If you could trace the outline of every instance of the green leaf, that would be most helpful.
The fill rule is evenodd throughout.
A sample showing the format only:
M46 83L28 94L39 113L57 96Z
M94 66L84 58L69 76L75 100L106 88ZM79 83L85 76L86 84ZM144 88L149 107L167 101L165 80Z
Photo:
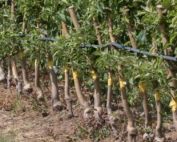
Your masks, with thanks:
M63 22L66 22L66 16L64 14L60 13L59 12L59 16Z
M166 0L162 2L162 6L165 8L166 8L171 5L171 0Z
M139 44L143 44L147 41L146 30L143 30L138 34L137 39L137 43Z
M61 2L63 2L67 4L68 4L70 3L66 0L61 0Z

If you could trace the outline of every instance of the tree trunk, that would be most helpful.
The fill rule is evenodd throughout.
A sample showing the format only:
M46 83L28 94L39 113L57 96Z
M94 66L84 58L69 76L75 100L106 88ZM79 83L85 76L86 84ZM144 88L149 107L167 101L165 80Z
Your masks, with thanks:
M93 18L94 25L97 37L98 43L101 44L102 44L102 39L101 35L99 31L100 28L95 18Z
M81 91L80 83L78 77L78 72L77 71L73 71L73 76L76 92L77 96L81 105L85 108L84 113L84 118L86 118L86 119L90 117L91 113L91 111L90 104L85 100L84 96Z
M166 29L166 22L164 17L163 19L163 17L165 13L161 12L163 11L163 7L162 5L158 5L156 8L158 13L159 22L159 26L160 32L162 35L162 42L165 47L165 44L169 42L168 33L168 31ZM174 104L172 108L173 119L174 125L176 129L177 132L177 101L173 101L175 100L174 99L176 100L175 95L176 95L176 91L171 89L170 92L171 93L173 97L172 98L172 102L170 104L171 107L171 104ZM176 68L175 64L171 61L167 61L168 65L169 63L168 74L167 79L170 78L176 78ZM170 56L168 55L173 55L174 51L174 48L170 47L168 47L168 48L164 50L165 55ZM172 87L177 88L177 84L176 80L173 80L169 82L169 86Z
M69 72L68 67L65 67L65 72L64 70L65 78L65 98L67 106L68 113L68 117L70 118L74 116L73 114L72 107L72 99L69 94Z
M52 101L52 104L53 110L61 110L62 108L61 101L60 103L59 96L58 87L57 78L56 74L53 69L53 61L52 56L49 52L48 61L48 67L49 73L51 84Z
M40 61L37 59L35 59L35 86L37 97L38 101L39 100L43 99L43 92L40 85L40 76L39 65ZM39 29L39 24L38 22L36 28ZM37 51L40 52L40 48L38 47ZM42 34L41 36L43 36Z
M80 25L76 16L74 7L72 5L71 8L70 6L68 10L74 25L74 28L75 26L77 33L79 31L80 27Z
M18 94L21 94L22 92L22 85L20 80L19 79L16 67L15 57L12 57L11 61L12 71L13 76L16 86L16 87Z
M82 93L81 94L80 82L78 78L78 74L77 71L73 71L73 77L76 90L77 95L80 102L83 107L84 105L85 110L84 111L84 118L89 118L90 114L91 116L91 111L90 104L87 102L86 101ZM76 16L74 7L72 6L68 8L69 12L69 13L75 28L76 28L76 31L79 32L80 26L80 25Z
M137 131L134 125L133 115L128 105L128 103L126 93L124 77L123 73L122 69L123 71L123 66L121 65L119 65L118 68L119 77L120 87L121 94L123 106L124 107L124 111L128 120L127 130L128 132L128 142L136 142L136 139ZM113 35L113 28L112 21L110 17L110 11L108 11L107 14L108 14L107 19L108 26L109 32L109 34L111 42L115 42L115 39Z
M32 91L32 88L28 80L26 66L26 59L25 59L23 51L20 51L19 54L21 64L22 70L22 74L24 85L23 89L25 89L23 90L29 93L33 92Z
M151 121L151 115L149 113L149 109L150 109L148 104L148 100L147 97L145 84L143 82L139 82L139 88L141 99L143 104L143 108L145 113L145 129L148 129L150 127L151 129L151 123L152 119Z
M5 79L5 73L2 66L2 61L0 61L0 81L6 80Z
M103 123L104 121L102 117L103 109L102 111L101 102L100 87L99 78L95 70L92 69L91 72L92 77L94 86L94 96L93 94L94 98L94 112L95 118L99 121L97 122Z
M11 66L11 60L9 56L8 59L8 67L7 80L7 88L9 88L10 90L12 78L11 75L12 70L10 69L12 69Z
M129 107L127 99L126 91L125 87L126 83L124 79L122 68L122 66L119 66L118 68L119 76L120 88L122 100L123 105L124 109L124 111L128 120L127 130L128 132L128 142L136 142L136 139L137 131L134 125L133 115Z
M74 116L73 114L72 107L72 99L69 94L69 73L68 66L65 66L65 72L64 70L65 78L65 99L67 106L68 113L68 117L70 118ZM68 32L66 24L63 22L62 23L62 35L65 36L66 39L70 38L67 36Z
M43 98L43 94L42 90L40 86L40 82L39 77L40 76L39 73L39 62L36 58L35 63L35 87L38 101L39 100Z
M93 71L93 64L91 64L92 71L91 69L92 78L94 83L94 107L96 111L94 111L95 117L100 123L104 123L104 121L102 117L103 109L102 111L101 103L101 99L100 86L100 82L96 72L95 71L94 69ZM97 37L97 39L99 44L102 44L102 39L99 31L99 27L97 22L95 18L93 18L94 25ZM87 59L88 61L89 59L86 55Z
M107 106L108 118L111 126L114 133L114 135L117 139L118 135L117 127L116 120L117 120L115 116L113 115L112 110L111 104L112 100L112 87L113 83L112 79L112 75L110 71L109 67L107 68L108 72L108 82L107 97Z
M143 107L144 113L145 111L145 130L149 128L151 128L151 114L149 113L149 109L150 109L148 105L147 92L146 94L145 88L140 88L145 85L141 82L139 82L140 93L142 101ZM126 23L126 27L128 32L128 34L131 44L133 48L137 48L137 44L136 40L133 35L132 32L133 34L133 29L131 23ZM124 17L128 19L129 19L129 16L127 10L124 14ZM127 9L127 6L125 6L124 9ZM146 134L147 133L143 134L146 135Z
M155 141L160 142L164 142L165 140L165 138L162 131L162 114L161 116L162 107L160 98L160 94L158 88L159 84L157 80L154 80L153 82L154 96L156 104L157 112L157 121L156 130L156 134Z
M2 82L4 88L7 89L7 79L5 77L5 73L3 69L2 62L1 60L0 63L0 82Z

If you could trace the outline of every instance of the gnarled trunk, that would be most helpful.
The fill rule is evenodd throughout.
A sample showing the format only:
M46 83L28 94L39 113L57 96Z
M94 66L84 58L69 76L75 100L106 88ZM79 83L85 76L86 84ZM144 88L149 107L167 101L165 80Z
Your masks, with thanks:
M165 140L165 138L162 131L162 114L161 116L162 107L161 103L159 90L157 89L158 87L158 82L159 81L155 80L153 82L154 96L156 104L157 112L157 121L156 130L156 134L155 141L160 142L164 142Z
M147 92L144 90L146 89L141 87L145 85L141 82L139 84L141 98L142 100L143 108L145 115L145 130L149 128L151 128L151 116L149 112L150 106L148 106ZM126 23L126 26L128 34L131 44L133 48L137 48L137 43L135 38L132 33L133 33L133 29L131 23ZM124 17L128 19L129 19L129 15L127 11L125 12L124 13ZM127 6L125 6L124 9L127 9ZM146 134L147 133L143 134L146 135Z
M89 118L91 111L90 104L85 100L84 96L81 92L80 81L79 83L78 75L77 71L73 71L73 77L76 90L76 93L79 100L82 106L84 106L85 110L84 111L84 118ZM80 26L80 25L76 16L74 7L72 5L68 10L70 15L75 28L76 28L76 31L79 32Z
M67 109L69 113L68 114L69 119L70 118L74 116L73 114L72 107L72 99L69 94L69 72L68 67L65 67L65 72L64 70L65 78L65 98L67 106Z
M164 46L169 42L168 33L168 31L166 29L166 22L164 17L163 19L165 13L161 12L163 11L163 6L161 5L157 5L156 9L157 9L159 21L159 26L160 32L162 35L162 42ZM172 109L173 119L174 125L176 129L177 132L177 102L175 97L176 93L176 91L171 89L170 92L171 93L173 97L172 96L172 101L170 105L170 107L172 103L173 104ZM176 78L176 65L171 61L167 61L168 65L169 63L168 74L167 79L170 78ZM165 55L170 56L168 55L173 55L174 53L174 48L170 47L169 47L164 50ZM177 84L176 80L173 80L169 82L169 86L172 87L177 88Z
M51 90L52 96L51 94L52 100L52 104L53 110L61 110L62 108L61 102L60 102L59 98L58 85L57 80L57 76L53 69L53 62L51 54L49 52L48 63L48 67L49 73L51 84Z
M20 80L19 81L18 73L16 67L15 57L12 57L11 62L12 72L13 76L16 86L16 88L19 94L23 93L22 92L22 84Z
M92 69L91 72L92 77L94 85L94 96L93 94L94 98L94 112L95 118L99 121L97 122L103 123L104 121L102 117L103 109L102 111L101 102L101 98L100 89L99 78L95 70Z
M137 131L134 125L133 115L128 105L128 102L126 94L125 84L123 72L123 66L121 65L119 65L118 68L119 77L120 89L122 100L123 105L124 109L124 111L128 120L127 130L128 132L128 142L135 142L136 140ZM109 34L111 42L115 42L115 37L113 35L113 30L112 19L110 17L110 11L107 11L108 16L107 19L108 26L109 32ZM116 128L115 126L112 128ZM115 132L116 134L116 129Z
M35 86L37 97L38 101L39 100L43 98L43 94L42 90L40 86L39 73L39 62L36 58L35 63Z
M152 123L151 114L149 114L150 110L149 112L150 108L148 104L148 99L147 97L145 84L143 82L139 82L139 93L143 104L143 108L145 113L145 130L150 129L152 129ZM147 141L151 141L152 139L153 134L151 133L147 133L145 132L143 136L143 140Z
M128 120L127 130L128 132L128 142L136 142L137 129L135 128L134 123L133 115L129 107L127 99L126 91L125 87L126 83L124 79L123 71L122 70L122 66L118 66L119 78L120 88L122 100L123 106L124 107L124 111Z
M24 85L23 89L25 89L23 90L29 93L33 92L32 91L32 88L28 80L27 72L26 67L26 59L25 59L23 51L20 51L19 54L21 65L22 70L22 74Z
M1 81L5 89L7 88L7 79L5 77L5 73L3 69L2 62L1 60L0 63L0 83Z
M7 88L11 89L10 88L12 79L11 74L12 71L10 70L12 69L11 66L11 60L9 56L8 58L8 67L7 80Z
M85 100L84 96L81 91L80 83L78 77L78 72L77 71L73 71L73 76L76 92L77 96L81 105L83 106L85 110L84 111L84 118L86 118L86 119L90 117L91 113L91 108L89 103Z
M69 73L68 66L66 66L65 69L64 73L65 75L65 100L67 105L67 109L69 113L68 112L68 116L69 118L73 117L72 104L72 99L69 94ZM68 39L68 35L67 37L68 32L66 24L63 22L62 23L62 35L65 36L66 39Z
M117 137L118 137L118 133L117 129L116 118L112 113L112 109L111 105L112 99L112 87L113 83L112 79L112 75L109 68L107 68L108 70L108 82L107 97L107 106L108 118L111 126L114 133L114 136Z

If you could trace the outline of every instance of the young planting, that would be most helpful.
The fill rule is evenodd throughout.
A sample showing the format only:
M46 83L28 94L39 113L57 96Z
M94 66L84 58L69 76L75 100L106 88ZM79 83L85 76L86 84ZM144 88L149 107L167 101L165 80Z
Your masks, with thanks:
M5 116L14 113L15 118L19 118L22 114L27 114L31 115L35 112L34 121L46 125L44 134L39 127L34 128L42 138L42 134L52 139L37 139L37 137L30 136L30 141L68 141L108 141L109 139L113 141L125 141L129 142L152 141L160 142L171 141L177 141L176 133L177 127L177 81L176 77L177 65L176 51L177 25L177 15L176 14L177 6L175 0L125 0L73 0L42 0L29 1L27 0L0 0L0 23L0 43L1 47L0 54L0 77L2 96L0 99L0 107ZM40 120L37 114L43 114ZM17 133L14 139L19 141ZM2 125L2 132L5 127L11 127ZM26 141L25 138L21 141Z

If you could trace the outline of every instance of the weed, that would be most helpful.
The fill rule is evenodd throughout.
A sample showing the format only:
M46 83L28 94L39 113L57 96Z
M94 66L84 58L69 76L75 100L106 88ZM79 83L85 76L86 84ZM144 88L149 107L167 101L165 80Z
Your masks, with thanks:
M15 142L14 137L14 135L13 134L3 135L1 132L0 134L0 142Z
M31 98L30 100L30 104L31 104L33 110L36 111L40 112L44 118L46 116L49 114L48 111L47 103L45 102L47 102L45 98L43 100L39 101L35 98Z
M20 95L18 95L16 99L15 99L13 103L12 108L15 114L17 114L17 113L20 109L23 110L24 110L24 106L22 101L20 97Z

